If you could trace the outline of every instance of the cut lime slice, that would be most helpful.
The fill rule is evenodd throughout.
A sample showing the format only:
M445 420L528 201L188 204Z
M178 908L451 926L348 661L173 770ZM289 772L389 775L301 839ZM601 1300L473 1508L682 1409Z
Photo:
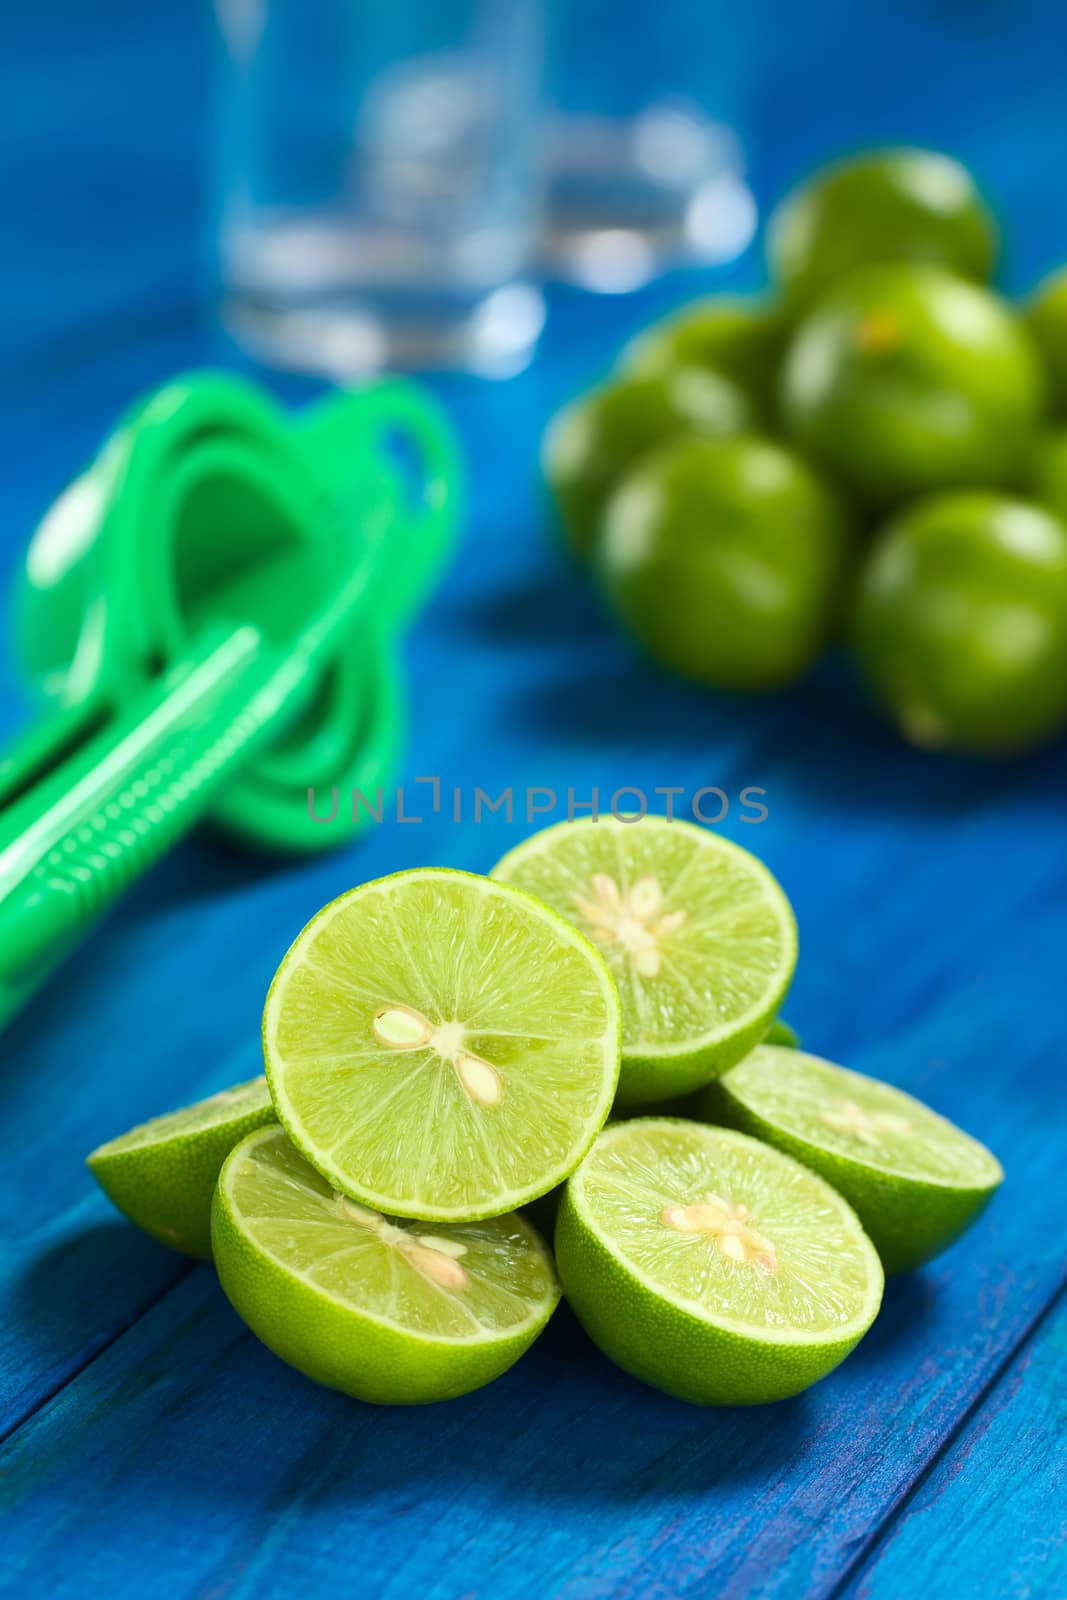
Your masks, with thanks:
M276 1112L298 1148L333 1187L382 1212L427 1220L470 1220L514 1209L557 1185L578 1163L608 1114L617 1081L620 1025L618 997L609 970L592 945L564 920L531 897L469 873L423 868L376 880L341 896L312 919L287 952L270 988L263 1018L264 1056Z
M606 1355L635 1376L682 1399L709 1404L760 1404L799 1393L833 1369L868 1330L880 1306L884 1278L878 1257L851 1208L828 1184L790 1158L744 1135L680 1120L641 1119L610 1125L567 1185L556 1230L556 1253L564 1291L579 1320Z
M214 1253L221 1284L232 1304L258 1338L280 1357L316 1381L362 1399L382 1403L424 1403L458 1396L491 1381L517 1361L545 1325L560 1299L550 1252L532 1227L516 1215L426 1230L421 1225L388 1217L343 1197L317 1174L278 1127L250 1134L229 1156L219 1180L212 1220Z
M536 834L504 856L492 876L538 896L596 942L617 979L623 1006L623 1061L618 1103L631 1106L672 1099L700 1087L740 1059L761 1039L789 987L796 960L796 930L791 908L778 883L761 863L737 845L692 824L648 815L628 823L606 818L561 823Z
M193 1257L210 1258L210 1218L212 1195L220 1169L230 1150L250 1131L276 1120L266 1080L261 1076L188 1107L154 1119L95 1149L86 1160L91 1172L115 1206L143 1230L162 1243Z
M914 1268L944 1249L968 1227L1004 1178L1000 1163L984 1146L918 1100L892 1086L798 1051L766 1046L757 1049L708 1092L700 1110L713 1120L729 1122L795 1156L835 1186L853 1205L890 1273Z

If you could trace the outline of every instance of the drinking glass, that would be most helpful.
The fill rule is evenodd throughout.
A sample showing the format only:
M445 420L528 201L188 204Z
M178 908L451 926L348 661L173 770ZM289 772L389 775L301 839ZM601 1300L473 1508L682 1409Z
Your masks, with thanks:
M542 45L539 0L252 0L216 0L225 59L219 138L219 260L224 318L239 339L273 362L345 379L384 367L454 367L500 376L519 369L533 353L544 317L541 293L529 275L538 190L536 135Z
M729 7L716 0L645 0L640 6L622 7L617 0L552 0L549 11L548 113L543 139L546 188L542 257L549 272L600 291L621 292L637 288L666 267L682 262L725 263L741 253L754 235L757 220L754 200L745 179L739 131L749 70L748 49L757 32L750 9L755 0Z

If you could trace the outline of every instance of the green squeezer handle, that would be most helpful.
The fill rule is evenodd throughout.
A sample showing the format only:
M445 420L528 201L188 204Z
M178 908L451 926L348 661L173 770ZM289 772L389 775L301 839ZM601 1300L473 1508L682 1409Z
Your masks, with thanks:
M444 506L430 499L398 526L365 517L360 541L324 538L291 554L229 597L233 616L211 616L171 667L139 689L112 717L102 719L93 700L59 708L23 738L0 764L0 1022L18 1007L81 933L125 888L205 815L229 779L306 709L332 659L401 625L440 564L447 533ZM381 395L382 417L399 430L409 422L427 455L427 479L440 499L455 476L449 441L423 407L416 391L386 384ZM353 416L343 396L321 408L312 445L327 453L338 448ZM283 630L275 622L288 614L287 595L300 595L301 615ZM361 425L374 424L374 396L362 396ZM272 619L267 628L240 619L249 599L251 614Z

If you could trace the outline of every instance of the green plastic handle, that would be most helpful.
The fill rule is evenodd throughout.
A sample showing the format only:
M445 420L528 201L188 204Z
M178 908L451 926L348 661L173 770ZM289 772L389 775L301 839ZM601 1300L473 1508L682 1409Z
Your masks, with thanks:
M7 843L0 851L0 980L23 972L80 931L108 907L118 894L203 816L221 785L301 709L366 598L376 570L372 551L363 553L346 579L307 622L298 640L276 646L251 625L209 628L183 664L133 700L121 715L44 785L15 802L6 820Z
M59 704L44 718L18 734L0 758L0 815L6 814L11 807L32 791L39 793L38 786L96 732L103 726L109 716L101 695L70 705Z
M406 503L381 532L382 547L375 611L386 632L399 628L412 616L436 582L451 547L454 530L460 516L464 490L455 439L439 408L411 383L389 379L367 388L333 394L313 407L298 427L313 471L336 498L335 510L344 513L345 481L354 453L391 464Z
M139 873L160 856L205 810L214 788L259 729L241 718L259 674L257 630L244 627L221 639L212 636L185 664L147 695L137 697L122 718L82 751L81 772L64 774L64 787L50 799L34 796L36 816L0 854L0 978L24 971L85 926Z

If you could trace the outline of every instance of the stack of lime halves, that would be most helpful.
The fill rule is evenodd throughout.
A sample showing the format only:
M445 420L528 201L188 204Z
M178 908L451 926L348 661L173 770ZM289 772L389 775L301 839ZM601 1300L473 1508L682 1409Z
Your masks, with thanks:
M982 1146L906 1094L766 1039L789 1036L776 1018L796 964L796 931L788 900L768 870L741 848L689 823L648 818L560 824L510 851L489 877L425 868L366 883L329 904L298 934L271 984L262 1021L266 1077L145 1125L93 1152L89 1165L113 1202L155 1237L189 1254L214 1257L224 1292L261 1341L308 1376L371 1402L426 1402L463 1394L504 1372L542 1331L563 1292L588 1333L620 1367L671 1393L701 1403L757 1403L794 1395L833 1369L870 1327L880 1306L884 1271L917 1266L966 1228L1002 1178L998 1163ZM554 1257L523 1208L557 1213Z

